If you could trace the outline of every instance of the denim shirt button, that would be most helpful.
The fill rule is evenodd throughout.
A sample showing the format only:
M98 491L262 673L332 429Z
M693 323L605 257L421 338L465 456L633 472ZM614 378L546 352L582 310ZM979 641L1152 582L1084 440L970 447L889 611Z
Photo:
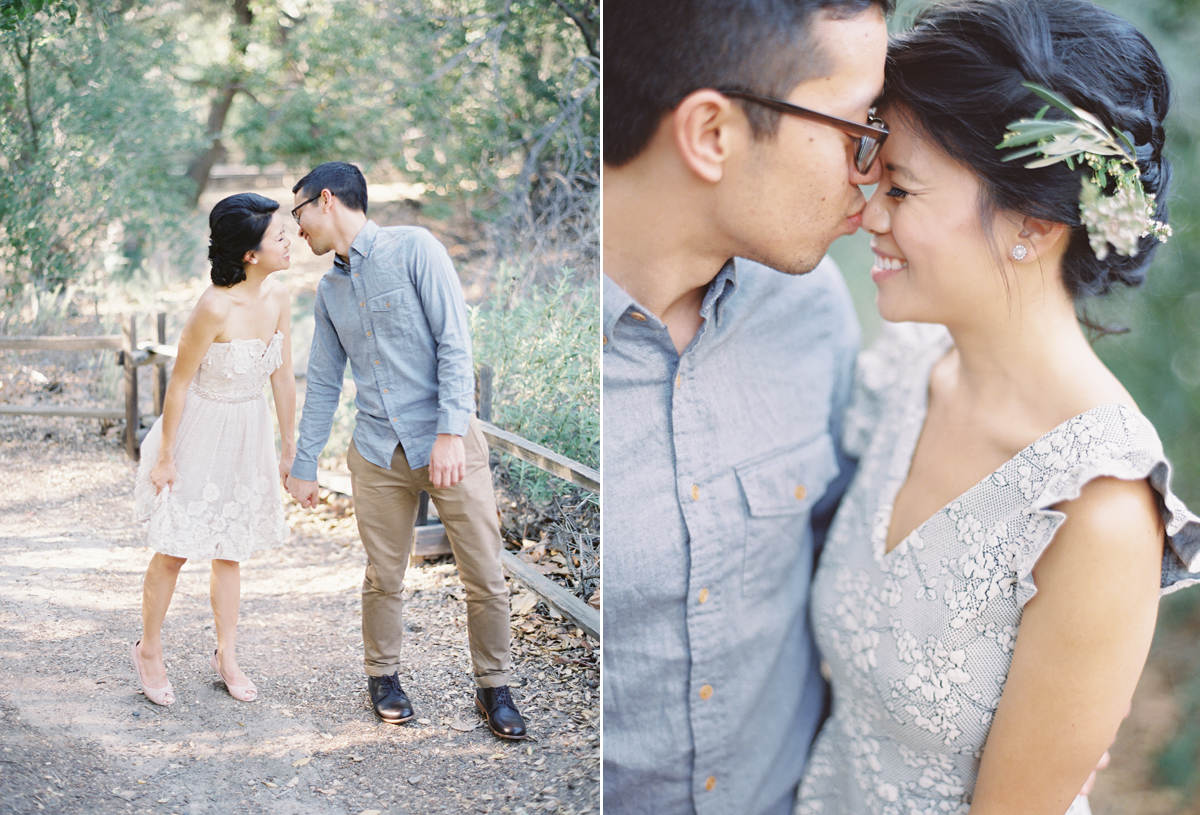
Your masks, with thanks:
M715 788L716 782L715 777L711 776L706 779L705 783L705 787L706 791L711 791Z

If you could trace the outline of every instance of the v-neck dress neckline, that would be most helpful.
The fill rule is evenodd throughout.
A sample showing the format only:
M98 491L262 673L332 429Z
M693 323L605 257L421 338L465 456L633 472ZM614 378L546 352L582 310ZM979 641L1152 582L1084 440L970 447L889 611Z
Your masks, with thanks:
M890 324L872 350L860 355L853 403L846 416L842 444L859 465L829 532L811 586L811 624L833 689L834 707L813 748L797 802L796 815L906 815L912 811L966 814L987 735L1007 677L1024 606L1037 592L1032 570L1066 516L1053 507L1077 497L1094 478L1146 479L1161 496L1166 533L1161 581L1163 593L1200 582L1200 522L1170 490L1170 468L1152 424L1136 410L1124 405L1102 405L1075 416L1049 431L919 525L890 552L884 553L895 498L907 475L928 408L928 381L933 367L952 345L947 331L941 326ZM1087 799L1079 798L1068 815L1087 815Z

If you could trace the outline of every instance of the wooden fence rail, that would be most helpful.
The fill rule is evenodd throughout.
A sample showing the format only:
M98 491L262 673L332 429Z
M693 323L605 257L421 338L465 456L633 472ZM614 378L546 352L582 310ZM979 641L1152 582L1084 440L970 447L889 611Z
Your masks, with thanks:
M501 549L502 564L511 576L519 581L595 640L600 640L600 612L540 572L533 566L507 550ZM486 421L480 420L481 430L491 446L496 447L595 494L600 493L600 479L597 471L558 454L542 446L503 430ZM442 524L424 524L425 502L423 502L413 545L413 558L421 558L452 553ZM321 469L318 474L319 485L332 491L352 496L352 488L349 476ZM491 396L485 392L479 403Z
M140 441L145 420L161 415L167 380L165 365L177 355L176 347L166 345L166 314L161 312L156 315L156 341L137 341L137 320L133 316L122 327L122 335L84 337L0 336L0 350L47 351L118 350L117 364L124 369L124 410L73 406L43 405L0 405L0 415L24 415L89 418L113 421L125 420L126 453L136 461L140 456ZM600 475L598 471L498 427L485 420L490 417L492 370L481 365L479 402L481 430L490 445L595 494L600 494ZM599 641L600 613L509 551L501 550L502 563L509 573L593 638ZM427 496L423 496L412 556L421 557L451 553L442 524L427 524ZM152 389L154 412L152 416L140 417L138 409L138 367L153 365ZM322 469L318 474L318 482L324 488L352 496L350 477Z
M131 317L120 335L104 335L88 337L58 336L0 336L0 350L29 351L61 351L118 350L117 364L124 368L124 384L125 406L123 410L74 406L44 405L0 405L0 415L28 415L87 418L115 421L125 418L125 442L127 454L136 461L140 456L140 440L144 420L161 415L166 386L165 364L176 356L176 348L165 344L166 314L161 312L156 315L157 342L137 342L136 317ZM145 365L155 366L152 382L153 394L153 415L145 418L139 414L137 369Z

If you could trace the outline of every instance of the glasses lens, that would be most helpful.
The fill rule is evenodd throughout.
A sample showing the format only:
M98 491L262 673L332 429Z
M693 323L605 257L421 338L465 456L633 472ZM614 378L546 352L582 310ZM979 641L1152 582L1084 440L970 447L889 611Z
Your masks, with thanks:
M882 146L882 141L873 137L863 137L859 140L859 144L856 154L856 167L860 174L867 174L871 168L878 156Z

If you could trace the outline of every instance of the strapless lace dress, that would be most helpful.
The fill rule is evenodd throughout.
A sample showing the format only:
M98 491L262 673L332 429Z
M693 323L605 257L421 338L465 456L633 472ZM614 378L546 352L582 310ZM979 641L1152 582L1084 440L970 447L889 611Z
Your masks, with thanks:
M147 521L148 544L159 552L178 557L242 561L256 551L280 544L286 535L273 428L264 389L271 375L282 363L282 333L277 332L267 344L256 338L211 344L186 396L175 444L175 461L179 478L169 493L157 494L149 477L161 447L162 417L157 420L143 441L135 489L135 513L138 521Z

